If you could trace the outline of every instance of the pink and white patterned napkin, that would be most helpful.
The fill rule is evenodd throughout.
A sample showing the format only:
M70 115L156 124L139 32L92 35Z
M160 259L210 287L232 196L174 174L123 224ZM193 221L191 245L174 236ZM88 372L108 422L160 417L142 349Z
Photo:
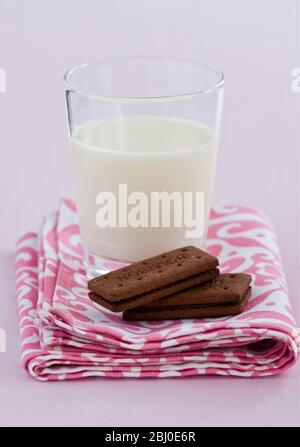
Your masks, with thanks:
M243 207L219 207L212 210L206 249L220 259L221 272L249 272L253 277L252 297L243 313L236 316L213 319L167 320L152 322L124 322L120 314L115 314L95 304L88 299L86 274L82 264L82 250L75 206L72 201L66 199L61 202L59 210L51 214L45 219L39 234L27 233L18 241L16 259L18 308L20 323L23 364L31 376L42 381L74 379L93 377L135 378L154 377L158 378L210 374L228 376L257 377L277 374L292 366L297 361L299 350L299 335L289 302L286 282L282 267L277 241L268 219L256 210Z

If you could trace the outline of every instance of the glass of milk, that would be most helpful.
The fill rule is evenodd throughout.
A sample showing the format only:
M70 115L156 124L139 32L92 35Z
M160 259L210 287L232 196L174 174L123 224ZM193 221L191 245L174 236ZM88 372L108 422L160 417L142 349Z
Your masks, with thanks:
M212 198L224 83L225 79L223 73L203 63L182 59L140 56L89 62L72 68L64 75L77 208L88 276L93 277L123 264L133 262L186 245L204 246Z

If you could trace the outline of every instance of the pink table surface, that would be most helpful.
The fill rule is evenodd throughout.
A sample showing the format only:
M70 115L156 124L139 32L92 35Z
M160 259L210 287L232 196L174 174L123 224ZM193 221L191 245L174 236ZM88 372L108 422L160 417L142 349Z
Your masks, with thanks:
M197 378L156 380L93 380L63 383L38 383L25 374L21 366L15 294L13 255L15 239L25 231L37 228L42 215L55 207L61 196L73 196L66 134L64 102L61 81L62 74L69 66L87 59L141 53L199 58L222 67L228 76L215 195L215 204L243 204L262 208L271 216L279 238L293 306L300 324L299 285L300 260L299 219L299 96L291 91L291 69L300 65L299 22L299 1L280 2L252 0L245 2L238 1L156 0L100 1L52 0L4 1L0 1L0 67L6 68L8 92L0 94L0 293L1 300L0 325L7 333L7 352L0 354L0 425L112 425L223 426L300 425L300 364L281 376L262 379Z

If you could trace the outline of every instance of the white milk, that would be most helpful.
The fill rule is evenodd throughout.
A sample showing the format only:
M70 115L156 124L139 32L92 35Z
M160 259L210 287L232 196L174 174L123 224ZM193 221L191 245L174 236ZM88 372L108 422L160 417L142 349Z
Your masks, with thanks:
M82 239L88 250L101 256L122 261L133 262L172 249L189 244L202 246L205 237L194 239L184 237L186 228L161 228L133 228L129 226L125 228L98 228L95 217L100 206L96 203L96 196L103 191L111 191L118 196L119 184L128 184L128 194L135 191L145 192L150 197L151 191L184 192L205 192L205 219L206 223L210 209L216 157L216 143L210 130L195 122L170 118L150 116L91 121L75 129L71 138L77 202Z

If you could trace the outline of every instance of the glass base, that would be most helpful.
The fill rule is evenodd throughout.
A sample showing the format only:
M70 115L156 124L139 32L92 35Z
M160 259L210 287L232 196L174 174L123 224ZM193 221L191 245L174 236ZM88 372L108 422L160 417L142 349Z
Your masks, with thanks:
M129 263L122 262L115 260L103 257L95 253L89 251L85 249L84 252L84 266L86 270L88 279L92 279L98 276L100 276L110 272L111 271L127 266Z

